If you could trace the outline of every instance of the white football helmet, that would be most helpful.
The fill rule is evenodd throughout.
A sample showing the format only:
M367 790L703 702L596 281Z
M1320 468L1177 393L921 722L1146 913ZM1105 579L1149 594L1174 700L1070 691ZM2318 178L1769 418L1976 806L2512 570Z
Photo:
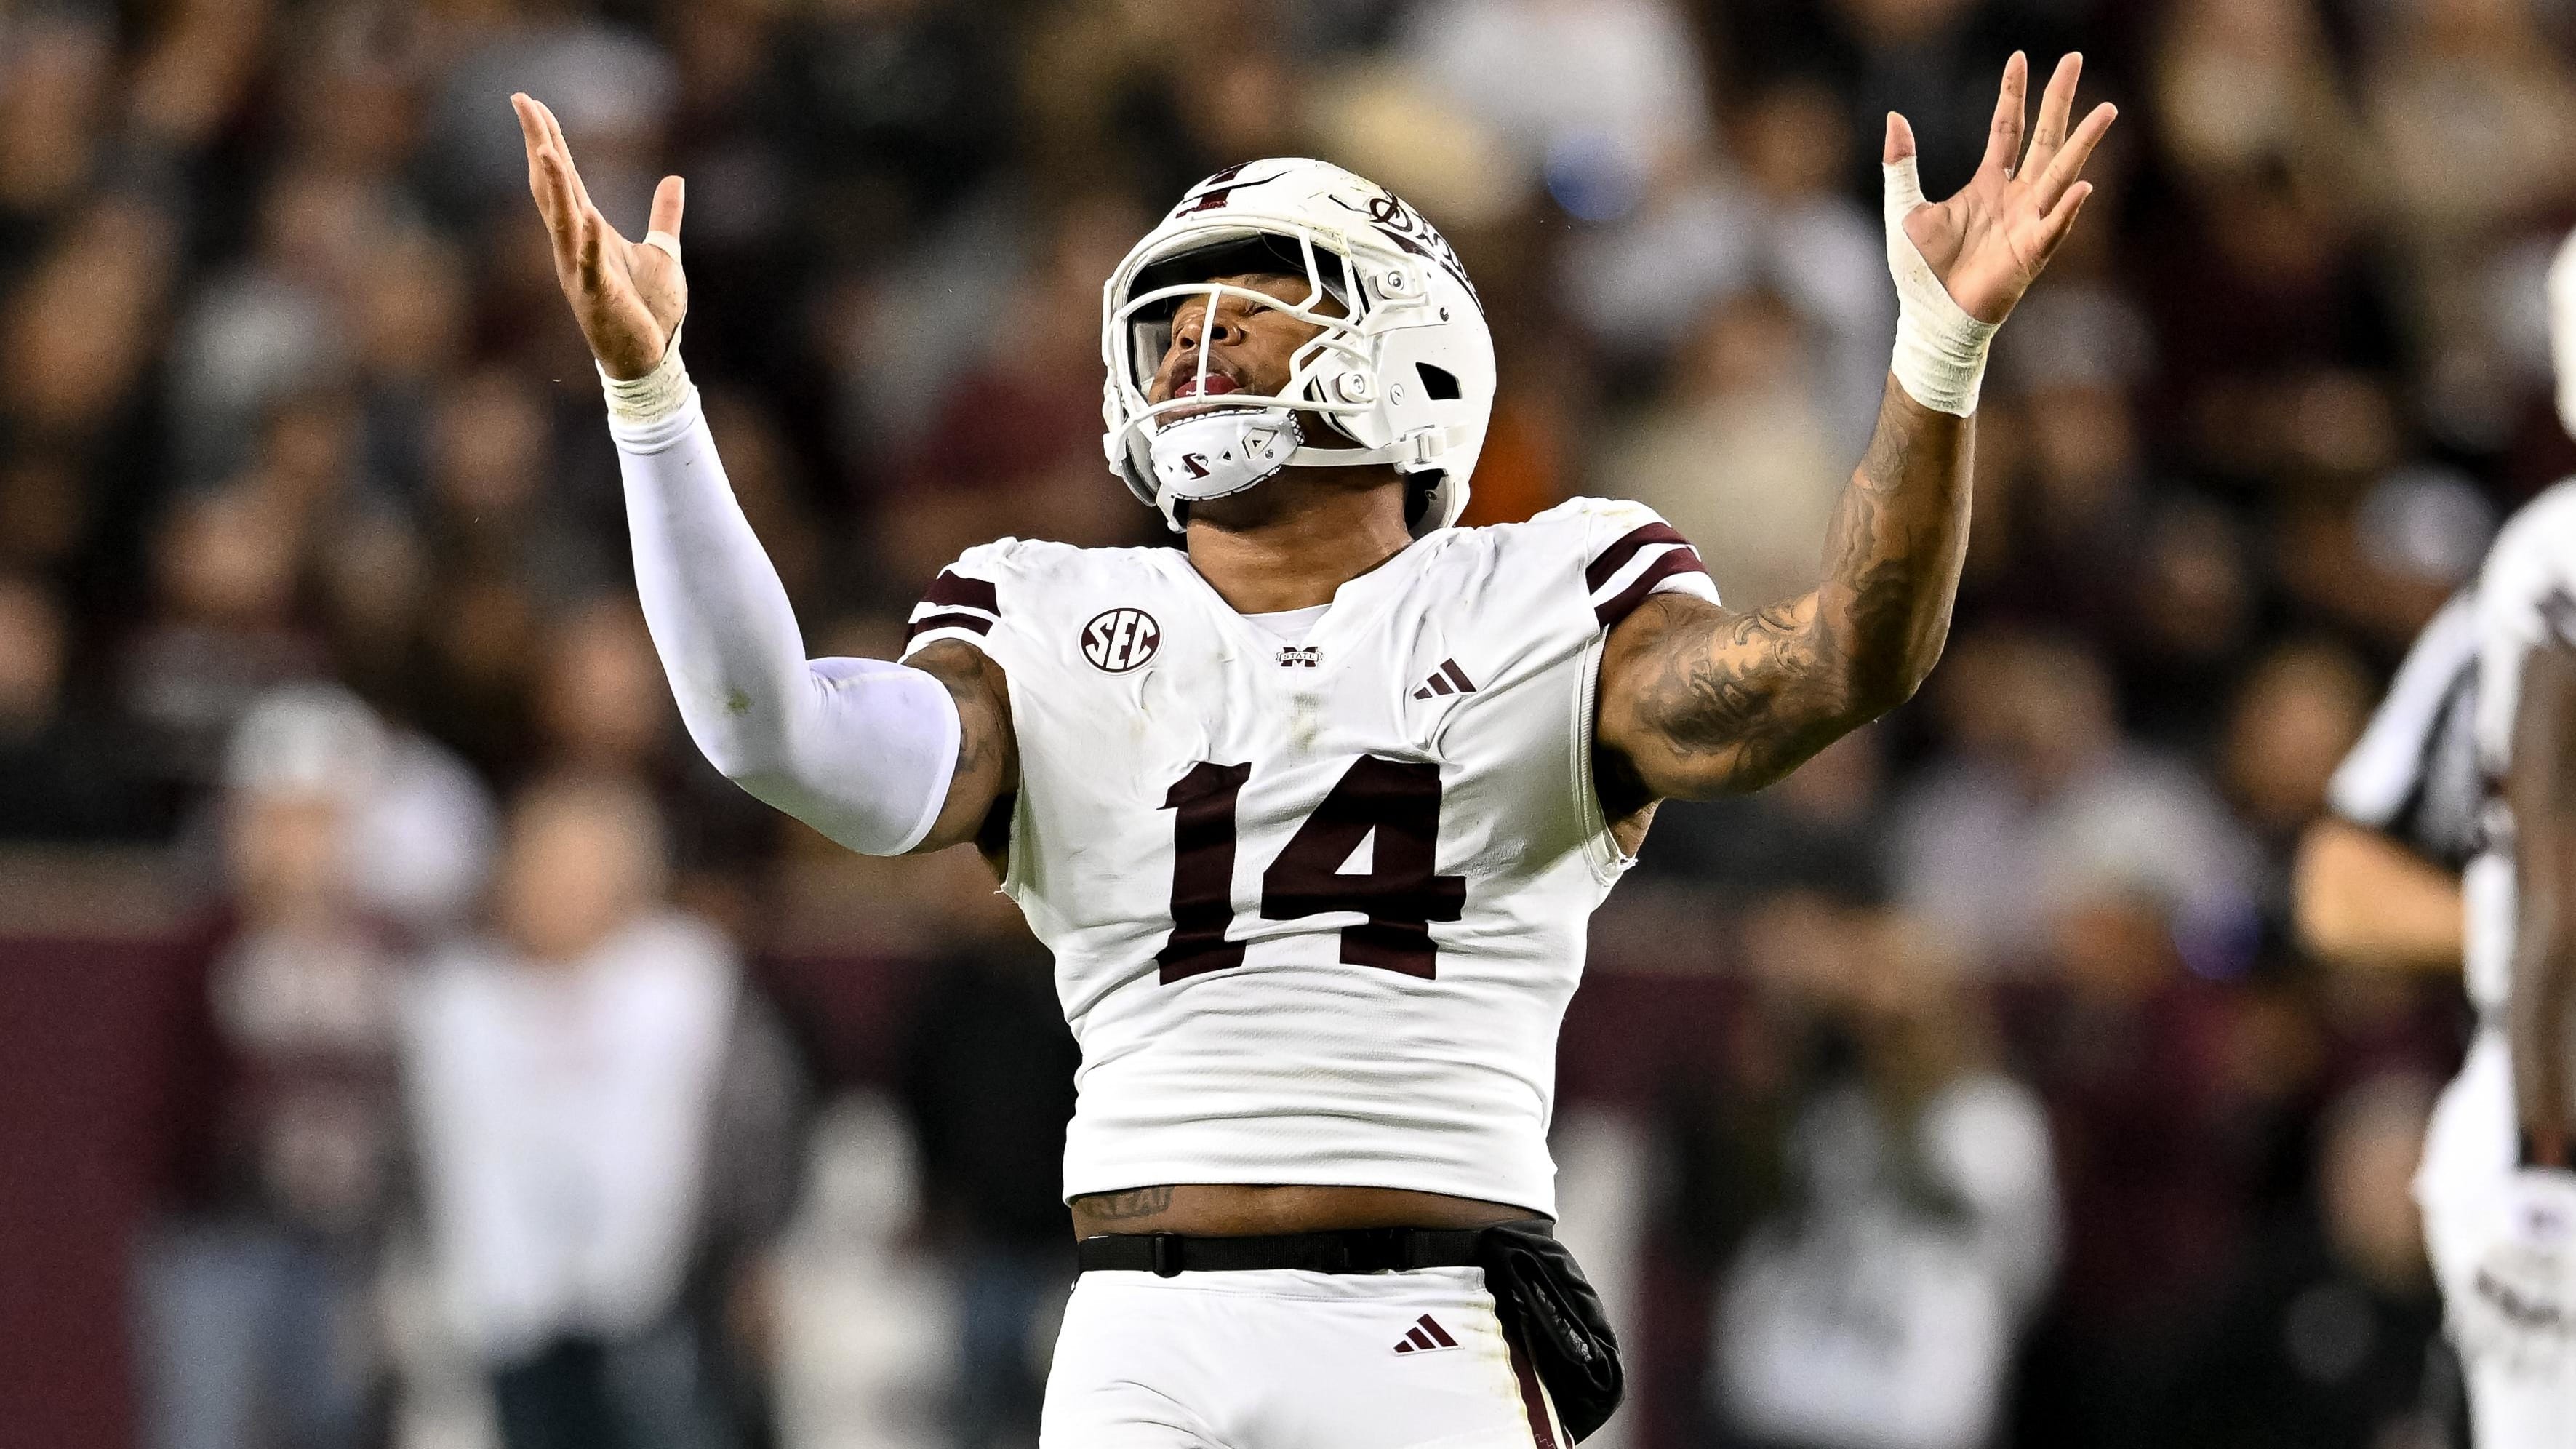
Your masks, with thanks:
M1479 300L1454 252L1437 230L1394 194L1337 166L1299 157L1237 164L1201 182L1121 261L1104 291L1105 450L1113 472L1178 530L1184 503L1228 496L1256 486L1285 467L1392 464L1414 484L1407 519L1417 534L1453 523L1467 502L1470 476L1486 433L1496 383L1492 341ZM1223 405L1210 409L1205 392L1150 404L1146 394L1171 342L1171 318L1185 299L1205 298L1211 308L1228 293L1323 329L1294 354L1290 379L1278 395L1222 392ZM1295 304L1211 278L1262 272L1305 277L1309 292ZM1209 354L1201 349L1199 379L1205 389Z

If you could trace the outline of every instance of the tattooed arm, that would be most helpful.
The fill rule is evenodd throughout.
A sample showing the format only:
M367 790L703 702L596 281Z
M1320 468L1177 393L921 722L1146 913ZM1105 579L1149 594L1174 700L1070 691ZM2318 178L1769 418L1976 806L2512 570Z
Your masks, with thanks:
M1685 594L1655 594L1612 631L1604 654L1597 740L1609 756L1603 795L1615 818L1664 796L1698 798L1762 787L1848 731L1908 698L1939 658L1968 538L1972 420L1935 412L1915 402L1890 380L1872 444L1837 507L1829 530L1824 584L1812 593L1751 612L1733 612Z
M1018 767L1005 672L988 654L965 643L944 639L921 647L907 662L944 684L956 704L960 726L957 759L948 794L933 825L912 853L927 853L970 841L979 844L1001 874L996 841L985 834L991 816L1015 795L1018 787Z
M2017 52L2007 63L1984 159L1967 187L1940 205L1925 204L1915 183L1913 135L1901 116L1889 115L1882 158L1889 182L1888 243L1903 305L1897 357L1871 444L1837 509L1828 532L1822 586L1808 595L1743 614L1679 594L1656 594L1613 629L1602 660L1596 735L1603 805L1641 831L1642 812L1663 796L1700 797L1761 788L1837 738L1911 696L1937 660L1946 636L1968 532L1974 397L1986 334L2004 319L2067 234L2090 189L2079 173L2116 113L2104 104L2070 127L2081 58L2065 56L2048 87L2024 155L2026 60Z

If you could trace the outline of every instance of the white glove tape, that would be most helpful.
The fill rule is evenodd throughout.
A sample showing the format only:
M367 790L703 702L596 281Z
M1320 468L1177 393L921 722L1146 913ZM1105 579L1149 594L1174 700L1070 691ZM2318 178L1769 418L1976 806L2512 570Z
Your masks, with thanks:
M693 387L680 356L680 334L684 323L675 327L657 364L647 374L630 380L610 377L602 366L598 369L612 422L641 425L658 422L679 412L693 395Z
M1953 299L1905 230L1904 219L1927 202L1919 184L1916 159L1910 156L1883 166L1885 193L1884 214L1890 267L1901 303L1891 371L1906 393L1926 408L1963 417L1975 412L1991 339L1998 325L1972 318Z

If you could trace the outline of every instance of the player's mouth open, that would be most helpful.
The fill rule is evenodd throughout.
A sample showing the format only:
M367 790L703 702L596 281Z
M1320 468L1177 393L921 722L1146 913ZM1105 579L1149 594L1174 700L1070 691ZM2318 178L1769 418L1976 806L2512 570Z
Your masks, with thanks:
M1221 372L1211 370L1203 380L1195 374L1184 379L1172 389L1170 400L1175 401L1186 398L1216 399L1224 395L1244 390L1237 380ZM1212 401L1200 406L1180 408L1167 415L1169 420L1217 410L1218 405Z

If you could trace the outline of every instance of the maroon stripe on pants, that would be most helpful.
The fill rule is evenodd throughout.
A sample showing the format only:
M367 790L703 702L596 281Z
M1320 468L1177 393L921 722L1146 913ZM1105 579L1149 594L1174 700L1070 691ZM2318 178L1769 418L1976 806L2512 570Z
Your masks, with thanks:
M1517 1383L1536 1449L1559 1449L1558 1441L1550 1421L1548 1406L1543 1389L1520 1345L1505 1331L1511 1366Z

